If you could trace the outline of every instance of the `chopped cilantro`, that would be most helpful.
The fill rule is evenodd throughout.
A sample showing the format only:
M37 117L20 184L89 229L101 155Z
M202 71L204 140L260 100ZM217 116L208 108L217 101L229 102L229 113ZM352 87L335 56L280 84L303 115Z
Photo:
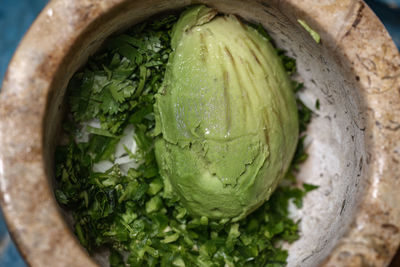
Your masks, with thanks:
M160 177L154 154L153 141L154 117L153 113L154 95L161 84L170 51L170 33L176 17L170 16L152 23L142 23L122 34L109 39L103 50L93 56L83 70L76 73L69 84L69 105L72 117L64 123L70 138L69 144L57 147L55 165L57 187L55 194L59 203L73 215L75 232L80 242L91 253L104 246L110 250L109 263L113 266L285 266L288 253L280 247L281 241L292 242L298 239L298 223L289 218L288 206L291 201L301 208L303 195L316 187L304 184L304 189L295 188L294 176L299 164L307 158L303 145L304 135L300 140L292 165L287 175L285 186L280 186L268 201L245 219L233 224L227 220L213 221L205 217L193 218L171 193L170 188ZM127 125L133 125L135 130L133 136L138 149L134 153L124 146L128 158L135 161L137 166L123 172L123 165L115 163L116 146L123 137L123 133ZM298 99L301 132L305 131L312 115L311 111ZM287 57L282 50L277 50L288 73L293 74L296 68L295 60ZM85 130L89 135L88 142L76 141L83 125L92 120L98 120L100 127L86 126ZM95 172L93 167L105 161L111 162L112 166L104 172ZM295 92L301 89L302 84L294 83ZM259 27L259 31L269 39L264 29Z
M321 39L320 35L307 24L304 20L299 19L297 20L300 25L306 30L315 41L316 43L320 43Z

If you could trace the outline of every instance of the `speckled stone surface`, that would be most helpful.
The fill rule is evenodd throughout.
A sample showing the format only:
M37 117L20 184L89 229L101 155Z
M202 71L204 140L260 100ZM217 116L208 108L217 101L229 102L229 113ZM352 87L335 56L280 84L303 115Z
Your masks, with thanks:
M301 179L321 185L319 189L308 196L302 214L302 238L290 247L289 266L386 266L394 254L400 241L400 183L399 176L400 142L400 56L390 37L374 14L362 1L352 0L270 0L247 1L231 0L207 1L199 1L216 7L223 12L235 13L247 19L263 23L271 32L278 44L297 57L300 75L308 89L303 98L311 103L316 97L321 98L321 110L311 126L310 136L314 138L309 149L311 158L302 170ZM11 232L25 259L31 266L92 266L96 265L81 247L66 224L53 196L52 183L52 162L57 133L59 129L65 87L72 74L102 42L110 34L155 14L180 8L193 2L189 1L67 0L54 0L46 7L23 40L8 69L0 96L0 201ZM317 46L295 21L301 18L321 34L322 43Z
M47 0L19 0L18 2L11 0L2 0L0 7L0 36L3 36L0 39L0 85L2 82L6 69L19 41L37 16L47 3ZM2 213L0 211L0 266L15 267L25 267L26 265L19 253L15 245L12 241L8 233Z
M306 9L299 0L294 2L299 7L303 6L304 12L311 14L316 21L315 28L329 29L329 35L323 37L336 50L345 56L350 61L349 71L353 72L361 87L360 90L365 102L366 137L369 146L367 157L364 161L369 164L369 169L366 175L367 187L357 212L348 231L339 241L337 245L325 262L325 266L384 266L389 264L391 256L395 253L399 242L400 211L398 205L400 198L399 162L400 158L400 121L400 57L389 37L378 20L369 8L362 1L333 1L331 5L325 5L323 9L331 11L336 16L326 16L317 5L310 4ZM338 14L343 14L347 23L338 23Z

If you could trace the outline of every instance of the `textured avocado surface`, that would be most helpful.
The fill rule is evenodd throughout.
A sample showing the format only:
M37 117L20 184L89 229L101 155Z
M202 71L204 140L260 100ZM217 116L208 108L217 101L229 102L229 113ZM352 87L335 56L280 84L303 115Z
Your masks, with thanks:
M232 15L218 15L215 10L202 6L196 6L184 12L174 28L171 42L173 51L170 56L163 83L156 97L155 111L157 139L155 145L156 158L165 183L172 193L178 195L182 204L193 214L217 219L226 218L237 220L244 217L267 200L287 170L295 150L298 138L298 118L295 98L290 80L275 50L267 39Z

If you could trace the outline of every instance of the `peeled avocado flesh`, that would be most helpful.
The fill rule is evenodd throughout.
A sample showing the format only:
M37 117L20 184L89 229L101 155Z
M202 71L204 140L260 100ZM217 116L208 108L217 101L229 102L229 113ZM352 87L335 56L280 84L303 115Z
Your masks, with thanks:
M172 48L163 83L156 97L155 109L157 137L155 147L156 158L165 184L166 194L177 194L181 202L193 215L206 216L210 218L239 220L257 208L267 200L287 170L295 150L298 138L298 119L296 103L291 83L281 61L272 45L254 29L244 24L232 15L218 15L215 10L202 6L197 6L184 12L175 26L172 35Z

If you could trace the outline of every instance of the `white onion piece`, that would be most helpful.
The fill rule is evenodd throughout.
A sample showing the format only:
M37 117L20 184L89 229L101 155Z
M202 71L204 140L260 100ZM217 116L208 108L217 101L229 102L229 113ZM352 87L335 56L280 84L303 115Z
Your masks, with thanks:
M93 164L93 170L94 172L98 172L103 173L110 169L110 168L114 166L114 163L110 162L112 161L105 160L97 163Z
M99 120L97 119L91 119L91 120L84 122L80 123L81 129L77 135L75 137L75 141L78 143L85 143L89 141L89 134L86 129L87 126L90 126L94 128L101 128L101 125Z
M101 128L101 124L99 120L97 119L92 119L88 121L87 124L89 126L95 128Z
M130 168L134 168L136 169L140 166L141 162L137 162L137 160L130 157L128 153L125 149L125 147L134 155L137 151L137 145L134 139L134 127L130 124L124 129L122 137L115 147L114 158L115 158L114 162L107 160L98 162L93 165L93 171L103 173L112 168L116 164L120 165L120 170L123 175L127 175L127 173ZM76 142L89 142L89 134L86 129L87 125L94 128L102 128L99 119L93 119L88 121L81 123L81 129L75 137Z
M129 169L134 168L132 169L136 169L138 168L140 164L135 161L132 161L124 164L122 164L118 167L120 167L120 170L123 175L127 175Z
M134 152L135 154L137 149L137 145L133 137L134 137L134 129L133 125L130 124L124 129L123 136L116 146L115 155L115 159L128 155L128 154L125 150L124 146L130 151L134 154Z
M136 159L133 159L128 156L122 156L124 157L116 158L117 159L113 162L116 164L119 164L120 165L132 162L136 162Z

